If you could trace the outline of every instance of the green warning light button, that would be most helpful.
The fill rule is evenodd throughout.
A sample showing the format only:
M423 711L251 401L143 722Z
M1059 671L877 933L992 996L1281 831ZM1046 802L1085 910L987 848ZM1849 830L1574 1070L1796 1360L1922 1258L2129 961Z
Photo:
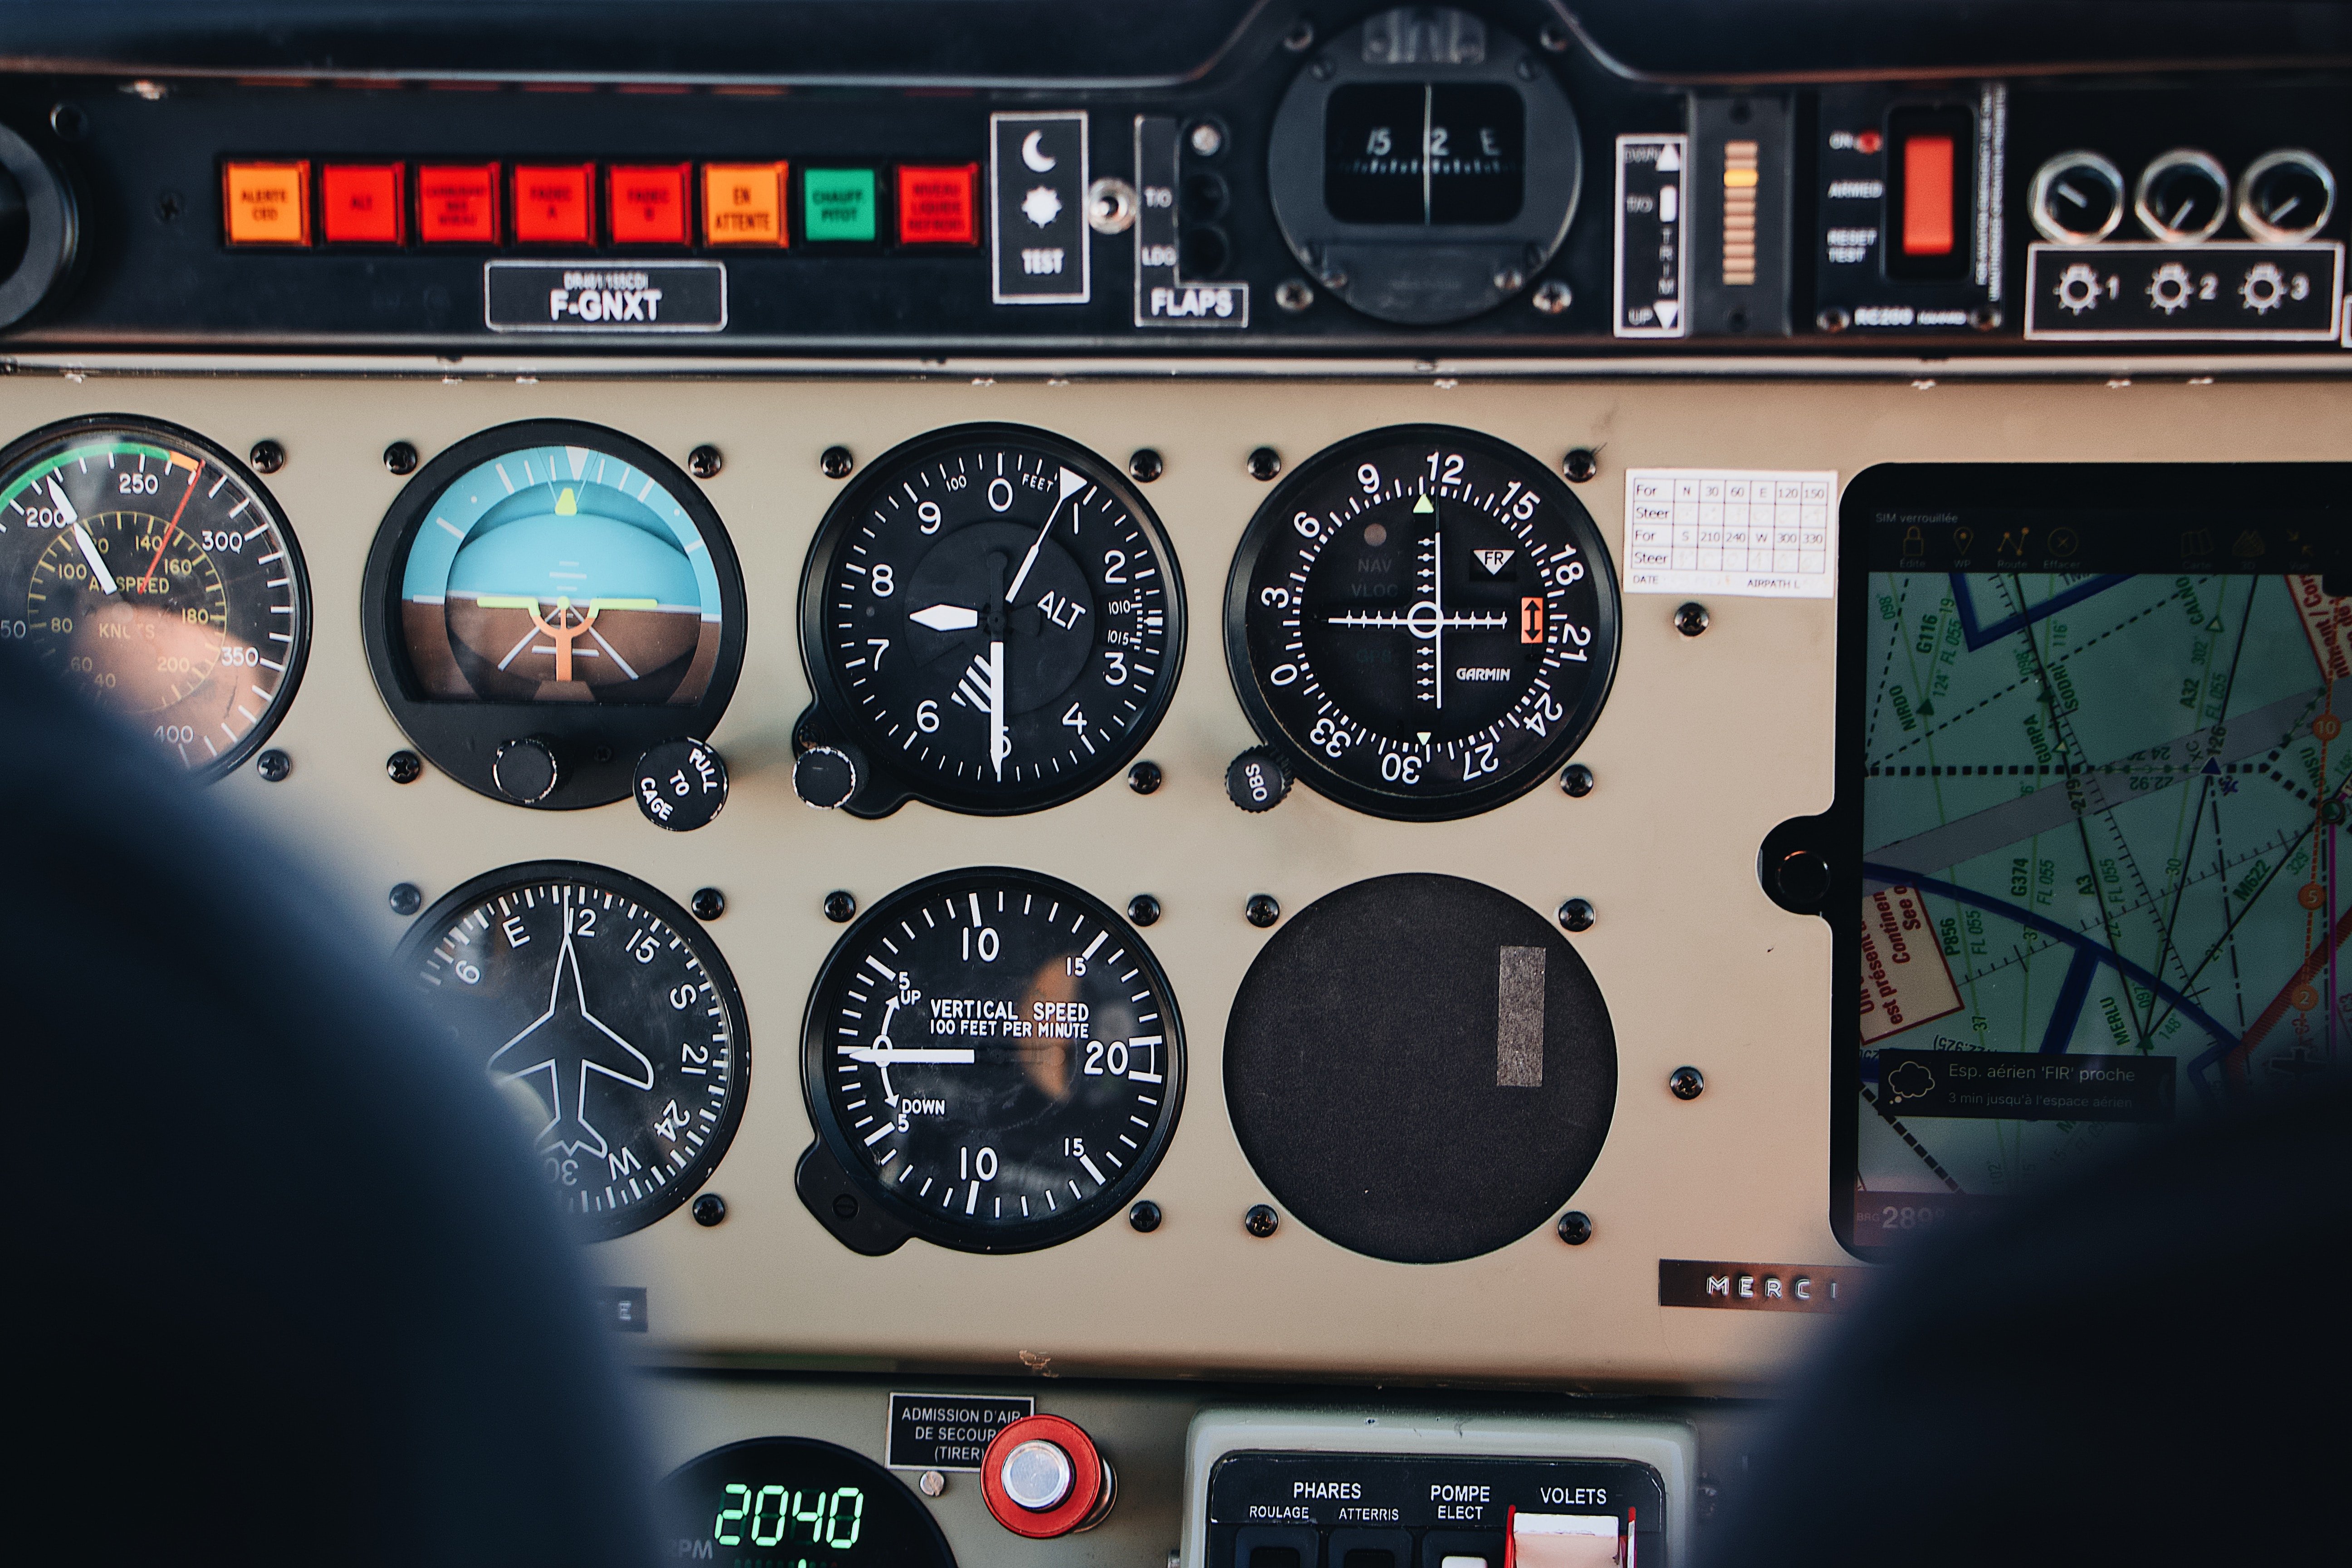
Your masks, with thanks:
M803 233L809 241L873 241L877 236L877 183L875 171L869 168L842 169L809 168L804 173L803 182Z

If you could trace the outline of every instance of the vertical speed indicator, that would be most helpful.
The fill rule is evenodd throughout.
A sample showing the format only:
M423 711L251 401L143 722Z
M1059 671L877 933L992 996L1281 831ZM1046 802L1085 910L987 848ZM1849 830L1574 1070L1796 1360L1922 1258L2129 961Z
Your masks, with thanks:
M1353 437L1312 457L1270 494L1246 530L1227 584L1225 647L1237 694L1258 731L1315 790L1354 807L1388 817L1433 820L1465 816L1517 797L1566 760L1597 721L1613 675L1618 645L1619 590L1607 548L1591 517L1549 469L1514 447L1472 431L1441 426L1397 426Z
M1171 695L1183 647L1183 599L1174 556L1142 499L1097 455L1045 431L1008 426L967 426L934 432L883 455L845 490L828 514L810 557L802 592L803 651L817 705L802 733L839 749L856 767L856 791L843 803L856 816L881 816L910 797L957 811L1012 815L1073 800L1122 770L1151 734Z
M821 1142L802 1161L800 1192L820 1221L858 1251L887 1252L913 1233L942 1246L979 1252L1024 1251L1072 1238L1120 1211L1150 1176L1175 1124L1183 1086L1184 1047L1171 990L1154 957L1127 921L1078 888L1031 871L989 867L941 874L901 889L877 904L845 932L819 975L803 1027L803 1084Z

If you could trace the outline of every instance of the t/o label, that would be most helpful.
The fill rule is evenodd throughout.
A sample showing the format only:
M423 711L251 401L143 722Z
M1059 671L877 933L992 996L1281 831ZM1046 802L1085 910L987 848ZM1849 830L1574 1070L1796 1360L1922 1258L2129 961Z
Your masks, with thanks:
M940 1394L890 1394L886 1461L890 1469L978 1471L986 1446L1006 1425L1034 1414L1034 1398Z

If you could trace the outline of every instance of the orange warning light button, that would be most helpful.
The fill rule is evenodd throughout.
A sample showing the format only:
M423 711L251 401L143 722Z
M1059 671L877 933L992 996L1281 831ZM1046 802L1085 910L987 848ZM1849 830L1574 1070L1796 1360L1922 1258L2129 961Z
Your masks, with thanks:
M706 245L783 247L790 244L784 216L789 163L779 162L755 164L705 164L703 170L703 237Z
M309 192L310 164L306 161L278 163L233 163L223 165L225 237L230 245L309 246L311 242Z

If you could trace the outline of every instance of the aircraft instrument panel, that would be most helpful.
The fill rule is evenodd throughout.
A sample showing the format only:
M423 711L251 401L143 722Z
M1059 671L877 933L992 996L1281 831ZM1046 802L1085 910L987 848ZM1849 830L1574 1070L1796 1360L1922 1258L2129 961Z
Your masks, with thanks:
M415 1011L418 1044L480 1069L591 1260L601 1314L634 1366L677 1550L708 1560L1376 1568L1681 1563L1744 1462L1745 1422L1917 1233L1998 1209L2160 1129L2334 1082L2352 1012L2336 860L2352 785L2332 684L2352 673L2352 312L2346 304L2352 33L2284 38L2263 8L2163 7L2136 41L2033 29L2003 0L1980 37L1716 16L1634 26L1618 6L1224 4L1108 21L1036 0L888 7L680 5L659 37L594 8L541 37L498 15L353 42L320 19L109 49L51 7L0 62L0 634L239 816L300 849Z

